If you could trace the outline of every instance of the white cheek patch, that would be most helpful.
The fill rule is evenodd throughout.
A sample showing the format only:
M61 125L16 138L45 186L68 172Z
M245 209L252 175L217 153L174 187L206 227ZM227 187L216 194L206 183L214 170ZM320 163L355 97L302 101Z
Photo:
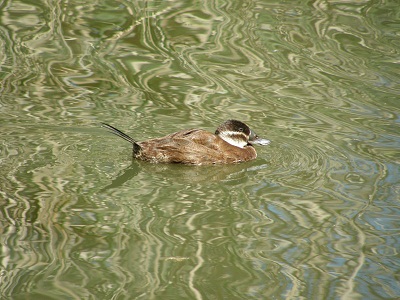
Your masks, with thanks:
M225 131L227 132L220 133L219 135L223 140L232 145L240 148L244 148L248 143L247 141L247 137L244 133L229 131Z

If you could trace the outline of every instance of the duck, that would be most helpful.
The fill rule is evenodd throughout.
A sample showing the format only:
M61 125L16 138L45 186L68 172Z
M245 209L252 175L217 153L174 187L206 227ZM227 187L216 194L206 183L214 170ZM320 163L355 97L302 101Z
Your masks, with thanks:
M201 129L189 129L183 130L169 134L163 137L155 138L139 142L120 130L106 123L101 123L103 127L107 129L112 133L133 145L133 158L152 163L162 163L192 165L203 165L234 164L253 160L257 158L257 152L253 145L260 145L264 146L270 144L270 140L260 138L249 126L242 122L237 120L228 120L219 125L214 133Z

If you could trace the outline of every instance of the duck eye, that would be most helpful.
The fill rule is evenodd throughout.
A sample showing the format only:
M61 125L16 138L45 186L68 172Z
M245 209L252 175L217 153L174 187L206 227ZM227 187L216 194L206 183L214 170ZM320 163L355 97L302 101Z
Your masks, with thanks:
M243 128L239 128L239 131L242 132L243 132Z

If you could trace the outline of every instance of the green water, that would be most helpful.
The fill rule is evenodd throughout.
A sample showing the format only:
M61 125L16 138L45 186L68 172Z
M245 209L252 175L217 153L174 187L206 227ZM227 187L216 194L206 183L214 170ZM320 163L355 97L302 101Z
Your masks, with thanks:
M397 0L330 1L98 1L4 0L0 5L0 299L393 299L400 298L400 66L400 7ZM100 122L110 123L140 140L159 136L183 129L197 127L213 131L223 121L230 118L242 120L261 136L272 141L269 147L258 147L257 160L237 165L197 167L175 165L155 165L131 160L131 146L99 126Z

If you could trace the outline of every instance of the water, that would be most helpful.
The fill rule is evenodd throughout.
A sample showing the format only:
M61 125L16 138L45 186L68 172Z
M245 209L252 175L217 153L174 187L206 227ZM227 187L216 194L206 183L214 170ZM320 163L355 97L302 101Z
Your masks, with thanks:
M0 219L1 225L0 294L3 299L392 299L400 297L400 263L399 94L400 9L396 1L119 1L9 1L0 2L0 132ZM186 128L197 127L214 131L218 124L229 118L239 119L249 124L259 135L272 140L271 146L257 148L259 157L255 161L231 166L192 167L176 165L154 165L132 161L130 145L99 127L100 122L110 123L140 140L159 136Z

